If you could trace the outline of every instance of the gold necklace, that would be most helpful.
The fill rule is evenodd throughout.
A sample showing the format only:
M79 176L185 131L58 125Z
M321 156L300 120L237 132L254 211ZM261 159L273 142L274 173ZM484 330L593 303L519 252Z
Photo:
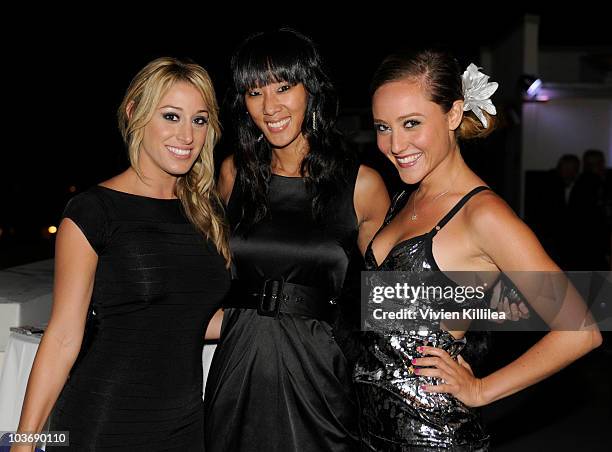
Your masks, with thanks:
M416 196L420 190L421 186L419 184L419 187L413 198L413 210L412 214L410 218L412 221L416 221L418 217L417 218L416 207ZM450 189L447 189L447 190L437 195L433 198L431 202L433 202L450 191Z

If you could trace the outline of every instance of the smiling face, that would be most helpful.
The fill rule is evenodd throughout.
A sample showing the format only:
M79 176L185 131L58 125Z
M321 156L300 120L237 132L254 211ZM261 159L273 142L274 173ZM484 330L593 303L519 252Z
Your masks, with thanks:
M190 170L205 144L208 125L208 109L200 91L188 82L177 82L164 94L156 108L152 118L145 126L143 138L140 148L139 165L144 174L151 178L158 175L181 176Z
M395 166L403 182L410 184L418 183L435 169L451 152L457 146L454 131L461 122L463 101L456 101L449 112L445 113L439 105L431 101L422 83L413 79L404 79L383 84L375 91L372 102L373 115L377 136L377 144L379 148Z
M308 94L302 82L294 85L284 82L278 82L269 84L259 88L253 88L245 93L245 102L248 113L256 125L262 132L272 147L281 149L296 146L303 142L302 128L308 101Z

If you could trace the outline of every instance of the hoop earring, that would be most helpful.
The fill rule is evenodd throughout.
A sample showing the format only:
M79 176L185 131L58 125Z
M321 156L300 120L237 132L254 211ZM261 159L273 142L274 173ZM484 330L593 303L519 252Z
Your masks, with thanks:
M314 110L312 113L312 127L313 131L315 131L317 130L316 123L316 113Z

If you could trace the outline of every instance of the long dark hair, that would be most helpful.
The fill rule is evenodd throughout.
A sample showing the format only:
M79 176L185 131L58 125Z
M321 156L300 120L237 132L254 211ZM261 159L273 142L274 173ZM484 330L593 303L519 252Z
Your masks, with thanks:
M313 42L307 37L291 29L281 29L276 31L255 34L246 39L239 47L232 57L233 88L229 98L231 113L233 118L237 143L233 159L237 170L236 184L240 184L243 198L241 219L235 229L246 234L250 228L268 215L268 190L271 173L272 148L266 140L258 140L261 132L248 115L245 102L245 94L249 89L283 81L293 85L302 83L308 94L308 101L301 132L309 144L309 151L302 161L300 171L313 198L313 217L320 221L330 210L331 204L342 185L348 181L349 174L355 163L355 159L349 152L336 125L338 110L337 94L324 68L319 54ZM316 117L316 127L313 123L313 112Z

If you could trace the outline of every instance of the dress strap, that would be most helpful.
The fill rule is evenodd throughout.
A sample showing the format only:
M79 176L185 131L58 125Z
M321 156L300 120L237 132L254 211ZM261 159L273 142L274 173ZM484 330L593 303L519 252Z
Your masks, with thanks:
M485 190L490 190L490 188L486 186L478 186L465 195L438 223L432 230L431 234L435 235L438 231L448 223L452 218L465 204L469 199L478 193Z
M400 209L406 204L408 197L406 190L401 190L400 192L396 193L391 201L390 206L387 212L383 222L380 227L373 236L369 243L367 248L373 253L371 250L371 246L374 240L378 235L391 221L395 216Z
M392 200L388 211L384 220L383 224L380 229L389 224L394 217L397 213L399 211L404 207L409 197L407 190L402 190L394 196Z

